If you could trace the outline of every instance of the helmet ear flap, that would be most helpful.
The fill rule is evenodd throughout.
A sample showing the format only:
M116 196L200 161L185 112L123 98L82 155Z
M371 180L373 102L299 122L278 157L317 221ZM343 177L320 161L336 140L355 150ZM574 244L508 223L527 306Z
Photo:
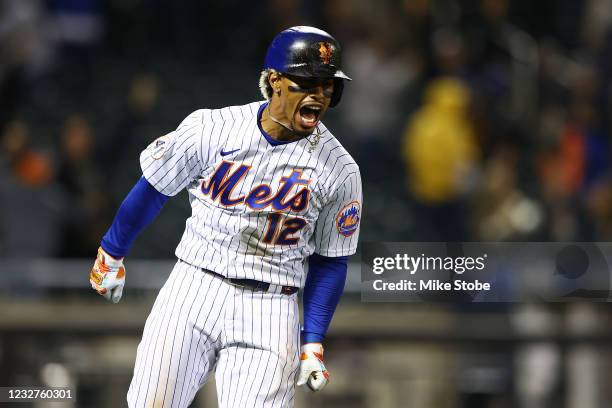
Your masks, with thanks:
M334 81L334 89L329 106L331 107L335 107L340 101L343 92L344 86L344 82L343 80L339 78L335 78Z

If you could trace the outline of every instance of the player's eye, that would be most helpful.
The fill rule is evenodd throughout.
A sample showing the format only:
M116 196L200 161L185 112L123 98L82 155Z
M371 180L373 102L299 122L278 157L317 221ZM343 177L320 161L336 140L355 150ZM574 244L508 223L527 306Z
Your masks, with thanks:
M333 87L334 83L333 80L310 80L301 78L289 77L288 78L293 84L288 87L290 91L294 92L309 93L317 93L319 85L323 87L323 92L326 97L331 97L333 91Z

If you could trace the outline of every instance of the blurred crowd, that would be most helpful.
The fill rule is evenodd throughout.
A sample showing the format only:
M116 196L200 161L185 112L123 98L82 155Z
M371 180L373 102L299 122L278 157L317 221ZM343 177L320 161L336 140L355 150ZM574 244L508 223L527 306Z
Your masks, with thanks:
M150 141L171 130L192 110L243 104L260 98L256 84L267 44L278 31L293 25L314 25L328 30L344 47L343 70L352 77L339 107L330 111L325 121L361 166L364 188L363 241L609 241L612 237L611 106L612 86L612 9L608 0L376 0L271 0L246 3L235 0L217 2L142 0L0 0L0 214L0 256L92 257L121 200L140 175L138 154ZM160 245L153 231L137 241L136 253L148 257L170 256L188 215L186 199L162 215L156 228L172 240Z

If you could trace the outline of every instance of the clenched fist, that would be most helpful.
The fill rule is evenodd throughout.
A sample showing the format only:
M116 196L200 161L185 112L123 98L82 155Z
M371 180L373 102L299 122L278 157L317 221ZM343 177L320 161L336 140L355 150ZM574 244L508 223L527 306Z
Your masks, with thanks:
M329 379L329 373L323 363L323 348L321 343L307 343L302 346L300 357L300 367L297 385L300 386L307 384L310 389L314 392L318 391L324 388Z
M125 281L125 268L123 264L123 258L119 259L115 259L107 253L100 247L98 250L98 255L90 273L90 281L92 288L106 299L110 300L114 303L118 303L121 298Z

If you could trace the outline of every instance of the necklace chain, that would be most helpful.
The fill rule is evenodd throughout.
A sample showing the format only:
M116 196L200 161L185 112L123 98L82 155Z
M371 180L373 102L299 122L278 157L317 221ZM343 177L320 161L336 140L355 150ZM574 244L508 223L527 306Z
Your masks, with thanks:
M308 149L308 153L313 153L320 141L321 137L321 133L318 126L316 126L316 129L313 135L312 134L313 138L307 137L307 141L308 141L310 145Z

